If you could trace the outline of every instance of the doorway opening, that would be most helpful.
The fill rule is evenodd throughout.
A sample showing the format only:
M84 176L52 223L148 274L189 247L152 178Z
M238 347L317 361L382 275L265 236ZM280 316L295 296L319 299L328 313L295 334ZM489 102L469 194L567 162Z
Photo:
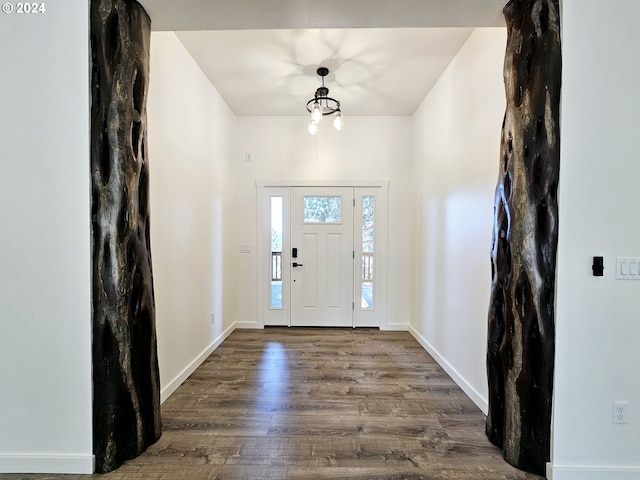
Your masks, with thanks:
M388 183L361 183L344 185L319 185L315 184L276 186L265 184L258 186L258 287L259 315L262 326L365 327L384 327L386 323L386 286L387 208Z

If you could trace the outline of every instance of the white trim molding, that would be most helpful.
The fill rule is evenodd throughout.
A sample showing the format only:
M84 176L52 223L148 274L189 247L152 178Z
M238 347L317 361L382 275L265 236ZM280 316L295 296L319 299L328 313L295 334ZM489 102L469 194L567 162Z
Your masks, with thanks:
M464 392L482 411L486 415L488 411L488 399L481 395L455 368L416 330L413 326L409 325L409 331L413 336L421 345L445 371L452 379Z
M384 188L390 186L390 180L256 180L256 187L260 188L263 187L375 187Z
M353 315L353 326L376 326L383 330L408 330L408 323L388 323L387 301L388 297L388 253L389 194L390 180L256 180L256 225L257 231L256 264L256 290L257 324L240 326L239 321L236 328L262 328L266 325L291 325L291 313L289 308L278 309L275 314L268 306L268 286L261 281L268 275L268 260L265 256L270 244L268 217L269 195L283 197L285 203L283 218L286 230L291 226L290 210L291 198L291 189L300 187L337 188L353 188L354 196L371 195L376 197L376 265L379 282L377 286L375 315L356 311ZM288 254L290 250L290 231L283 237L283 265L289 265ZM357 225L357 210L354 210L354 225ZM358 252L354 242L354 256ZM354 208L358 203L354 197Z
M598 466L575 466L555 465L550 462L547 466L547 480L636 480L640 478L640 466L630 467Z
M264 327L265 326L261 323L256 321L253 322L249 321L239 321L235 322L235 329L263 329Z
M237 323L234 323L223 332L201 353L188 365L172 380L165 386L161 390L161 404L165 402L179 387L208 357L237 327Z
M79 455L25 454L0 454L0 473L19 474L93 474L95 469L95 459L93 455Z
M409 331L409 323L387 323L386 325L382 326L381 324L380 329L380 330L385 331Z

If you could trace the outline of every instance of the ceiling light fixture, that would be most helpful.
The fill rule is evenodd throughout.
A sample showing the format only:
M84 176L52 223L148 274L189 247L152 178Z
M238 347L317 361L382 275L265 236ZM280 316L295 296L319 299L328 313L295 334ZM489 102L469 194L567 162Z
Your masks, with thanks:
M324 116L335 114L333 125L337 131L341 131L344 127L342 113L340 107L340 102L328 96L329 90L324 83L324 77L328 75L329 71L326 67L319 67L316 72L322 79L322 85L318 87L312 99L307 102L306 107L310 115L308 126L308 131L311 135L315 135L318 131L319 124Z

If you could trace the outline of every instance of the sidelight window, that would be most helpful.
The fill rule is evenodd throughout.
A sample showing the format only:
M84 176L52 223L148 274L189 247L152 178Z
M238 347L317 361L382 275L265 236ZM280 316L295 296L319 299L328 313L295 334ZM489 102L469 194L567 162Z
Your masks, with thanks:
M271 257L270 270L271 278L270 301L270 307L274 309L283 309L282 284L282 262L283 240L283 212L284 204L282 196L270 196L271 247Z
M361 308L367 310L374 308L374 271L375 263L374 252L375 230L375 196L362 196L361 201L362 218L361 221L362 228L361 237L362 244L361 271Z

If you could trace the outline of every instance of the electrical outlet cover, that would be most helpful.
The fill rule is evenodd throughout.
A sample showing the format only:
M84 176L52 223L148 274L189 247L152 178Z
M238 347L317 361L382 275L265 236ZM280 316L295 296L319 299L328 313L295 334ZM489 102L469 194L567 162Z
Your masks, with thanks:
M628 402L614 402L613 411L613 423L618 424L628 424Z

